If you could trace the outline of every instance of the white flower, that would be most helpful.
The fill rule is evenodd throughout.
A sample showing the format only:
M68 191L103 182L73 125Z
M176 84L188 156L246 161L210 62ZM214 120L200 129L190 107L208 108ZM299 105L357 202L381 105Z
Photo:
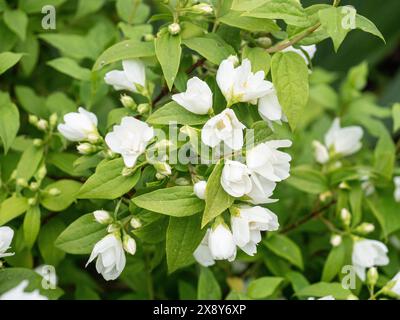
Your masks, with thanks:
M187 84L187 88L186 92L175 94L172 97L173 100L186 109L191 112L197 114L202 115L207 114L212 108L212 104L213 100L212 96L212 92L207 83L201 80L197 76L188 80Z
M370 268L374 266L383 266L389 264L389 259L387 255L388 249L385 244L379 241L375 240L365 239L355 241L353 246L352 259L352 263L355 269L356 273L363 282L366 277L366 268Z
M276 183L254 173L250 175L252 182L252 189L247 195L250 199L249 201L254 204L261 204L272 203L278 201L274 199L270 199L276 186Z
M303 58L307 65L309 65L309 61L313 59L317 50L317 49L316 45L310 45L308 46L303 46L299 47L302 49L293 48L295 47L291 46L281 51L286 52L294 52L298 54Z
M128 235L124 235L123 242L123 246L125 251L130 254L133 255L135 255L137 246L136 247L136 242L133 238Z
M246 156L246 163L252 174L257 174L262 177L271 181L278 182L283 180L289 177L291 156L289 154L279 151L278 148L286 147L290 147L292 143L290 140L272 140L258 145L249 151Z
M251 70L251 63L248 59L244 59L241 65L236 68L235 67L233 59L228 58L221 63L217 72L217 77L216 79L218 84L229 105L240 102L250 102L255 104L256 100L266 95L270 89L269 82L264 80L265 76L264 71L259 71L254 74Z
M110 71L106 74L104 79L107 84L113 86L115 90L125 90L133 92L138 92L138 89L136 85L143 87L145 86L146 79L145 70L145 66L142 61L138 59L132 60L124 60L122 63L123 67L123 71L117 70Z
M113 127L113 131L106 135L105 140L109 148L114 152L120 154L123 158L126 167L131 168L136 164L137 159L145 150L148 143L154 136L154 132L153 128L148 126L147 123L143 122L132 117L123 117L121 123L121 124Z
M221 184L225 191L232 196L237 198L241 197L250 192L252 188L252 184L251 180L249 176L249 171L246 165L239 162L238 161L226 160L222 173L221 178Z
M20 284L8 291L4 293L0 296L0 300L48 300L47 296L42 296L39 292L39 290L35 290L31 292L25 292L25 290L28 286L29 285L29 281L27 280L23 280Z
M283 122L287 122L287 118L284 114L281 106L278 99L276 90L275 90L274 86L270 81L266 81L270 86L269 90L266 95L260 98L258 102L258 110L260 115L264 120L269 121L274 121L279 123Z
M208 229L205 235L200 244L197 248L193 254L194 257L196 261L200 264L205 267L211 266L215 264L215 261L211 253L209 246L209 241L210 229Z
M261 240L261 231L276 231L279 227L278 219L276 215L268 209L258 206L253 207L243 206L237 209L238 214L232 214L231 219L231 223L233 235L236 245L240 247L244 252L251 256L253 256L257 251L257 245Z
M329 161L329 153L327 149L323 144L318 141L314 140L316 141L313 141L314 157L318 163L324 164L325 163Z
M394 198L396 202L400 202L400 176L396 176L398 177L394 177L393 182L394 180L395 189L394 194Z
M5 227L0 227L0 258L1 258L14 255L14 253L6 253L6 252L10 247L14 235L14 231L10 227L4 226Z
M325 144L328 149L334 148L333 149L334 152L343 156L347 156L355 153L361 149L362 145L360 141L363 135L363 129L358 126L353 126L342 128L340 126L340 119L336 118L333 122L331 127L325 136Z
M394 281L395 283L393 287L391 289L392 292L399 296L400 296L400 272L398 272L391 281Z
M126 259L121 239L114 234L109 234L103 238L103 239L96 243L93 249L89 259L86 266L95 259L97 258L96 264L96 268L97 272L102 274L103 278L108 281L110 280L114 280L119 277L119 276L124 269L126 263Z
M210 232L208 242L210 250L214 260L224 260L233 261L236 256L236 246L233 237L232 233L227 226L223 223L219 223L217 226L213 226Z
M40 265L35 268L34 271L40 275L44 280L48 282L50 288L56 288L58 281L54 266L50 265L47 265L43 264L45 265Z
M245 127L237 118L234 112L230 109L226 109L206 122L201 132L201 137L204 144L213 148L222 142L224 142L227 146L233 150L240 150L243 146L244 141L243 134L243 130Z
M94 217L97 222L101 224L108 224L112 222L112 218L108 211L102 210L97 210L93 212Z
M196 196L200 199L205 200L206 186L207 185L206 181L199 181L194 184L194 192Z
M97 125L98 121L96 115L80 107L77 112L68 113L64 116L64 120L65 124L59 124L57 128L60 133L67 139L71 141L80 141L87 140L91 142L95 142L98 140L99 136L97 129Z

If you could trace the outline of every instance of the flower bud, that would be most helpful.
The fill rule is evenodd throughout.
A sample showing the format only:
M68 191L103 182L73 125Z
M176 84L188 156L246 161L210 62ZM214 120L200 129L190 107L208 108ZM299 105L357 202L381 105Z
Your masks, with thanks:
M166 178L167 177L157 172L155 176L157 180L161 180L160 181Z
M113 220L111 216L107 211L103 210L97 210L93 212L94 217L97 222L101 224L108 224L112 223Z
M47 120L43 119L40 119L37 123L36 125L39 130L44 131L48 129L48 125L49 125Z
M123 240L123 246L125 251L130 254L133 255L136 253L136 242L133 238L128 235L124 235Z
M179 179L178 177L175 181L175 184L179 186L185 186L190 185L190 181L187 178L181 177Z
M266 49L270 47L271 47L272 43L272 42L271 38L267 37L261 37L257 39L256 40L257 44L261 47Z
M192 9L196 12L203 14L211 14L213 11L213 7L207 3L200 3L198 4L193 6Z
M28 205L31 206L31 207L36 205L37 203L37 199L35 198L29 198L28 201Z
M137 229L141 227L142 225L141 221L137 218L136 217L132 217L131 221L130 219L130 224L133 229Z
M379 277L379 275L376 267L373 267L369 269L367 273L367 283L372 286L376 286L375 285Z
M44 165L40 167L37 173L37 176L39 180L45 179L44 178L47 174L47 170L45 166Z
M180 33L181 29L180 25L177 23L173 23L168 26L168 30L171 35L176 35Z
M57 196L61 194L61 191L57 188L51 188L48 192L49 195L52 196Z
M321 193L319 196L320 201L325 202L332 197L332 193L331 191L328 191Z
M141 115L147 113L150 109L150 108L149 104L145 103L141 104L140 103L137 109L138 111Z
M17 186L23 187L27 187L28 185L28 184L26 180L27 179L22 178L18 178L16 181Z
M99 142L100 138L99 134L96 132L91 132L93 133L89 133L87 137L87 140L91 143L95 144L95 143Z
M351 188L347 182L342 182L339 184L339 188L343 190L350 190Z
M38 182L31 182L29 186L29 189L34 192L38 190L40 186Z
M80 154L87 155L94 153L97 149L96 147L89 143L82 143L77 146L77 149Z
M165 177L171 175L172 171L171 167L168 163L164 162L157 162L153 164L154 168L157 170L157 174L158 173Z
M154 40L154 38L155 38L153 34L146 34L143 36L143 40L146 42L149 42Z
M207 185L206 181L199 181L194 184L194 192L196 196L200 199L205 200L206 185Z
M375 226L373 224L364 222L366 223L364 223L360 224L355 230L357 232L363 234L368 234L374 231L375 230Z
M131 175L135 172L135 169L134 168L130 168L124 167L121 174L123 175L121 176L127 177Z
M43 140L41 139L34 139L33 141L33 145L36 147L41 147L43 144Z
M333 247L335 247L339 246L342 242L342 237L339 235L336 234L331 236L330 242Z
M351 214L347 208L342 208L341 213L340 211L340 216L342 221L345 226L349 226L351 222Z
M38 125L37 124L39 120L37 116L33 115L29 115L29 116L28 120L30 124L34 125Z
M55 113L51 114L51 115L49 119L49 122L51 127L55 127L57 125L58 117L56 113Z
M133 99L133 98L127 95L121 95L120 100L123 106L128 109L132 109L132 110L136 109L137 105Z
M116 232L120 230L120 226L118 224L112 223L114 224L110 224L107 228L107 232L109 233L113 233Z

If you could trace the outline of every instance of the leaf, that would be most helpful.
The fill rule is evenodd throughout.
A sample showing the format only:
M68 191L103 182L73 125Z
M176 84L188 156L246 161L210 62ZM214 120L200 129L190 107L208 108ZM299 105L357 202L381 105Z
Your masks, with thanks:
M63 4L67 0L19 0L18 2L20 9L27 13L31 14L32 13L37 13L41 12L43 8L47 5L51 5L52 6L57 7Z
M11 101L8 94L4 93L0 91L0 137L3 143L4 153L7 153L15 138L18 132L20 124L20 118L18 109Z
M125 60L140 58L149 57L154 56L155 52L154 45L152 42L142 42L135 40L127 40L122 42L118 43L104 51L98 58L95 63L92 70L95 71L99 70L103 67L114 62Z
M40 253L43 258L45 263L56 267L65 257L65 252L62 251L55 246L55 242L57 238L65 228L65 226L61 219L57 218L53 218L46 224L42 227L38 239L38 245Z
M186 125L200 125L205 123L210 118L206 115L201 115L195 114L189 111L182 107L178 104L176 102L172 101L163 106L150 115L147 121L149 124L158 125L167 125L171 123L174 123Z
M194 195L193 186L176 186L169 188L161 189L135 197L131 201L139 207L143 208L150 211L177 217L183 217L193 215L204 210L204 202Z
M48 163L53 165L62 171L68 174L69 175L78 177L83 175L86 176L89 171L83 170L78 170L78 169L74 167L74 162L80 157L77 155L72 153L62 152L59 152L55 153L49 153L46 158L47 162Z
M9 29L13 31L22 41L25 41L26 36L26 32L28 24L28 18L25 12L21 10L10 10L6 9L3 16L5 24L7 25Z
M379 140L374 152L374 170L381 176L390 181L392 177L396 159L396 147L391 136L386 129L379 139Z
M264 244L267 248L280 257L285 259L302 270L304 268L303 264L303 260L301 251L297 244L292 241L291 239L283 235L275 234L270 237L264 240Z
M397 132L400 128L400 103L395 103L392 108L393 126L393 132Z
M344 265L346 254L345 245L342 243L341 245L332 248L327 258L323 269L321 281L325 282L329 282L333 280L338 274L341 270L343 265Z
M356 17L356 27L361 30L365 32L369 33L378 37L385 43L386 43L384 36L382 34L372 21L361 15L357 14Z
M180 35L172 35L164 28L164 32L160 32L158 36L155 40L155 50L157 58L160 64L167 84L170 92L172 88L179 69L180 62L182 49L181 48L181 39Z
M93 213L89 213L82 216L76 220L63 231L58 237L55 242L55 245L60 249L68 253L73 254L90 254L95 244L107 235L107 230L106 226L99 223L94 219Z
M0 54L0 75L2 74L19 62L23 56L23 54L19 53L7 52L3 52L1 53Z
M273 20L257 18L242 16L240 12L230 11L225 15L219 18L219 21L227 25L245 30L252 32L264 32L269 33L275 31L279 31L280 29L279 27Z
M22 197L18 197L14 195L14 196L11 197L5 200L1 203L0 204L0 226L2 226L21 215L22 214L29 208L28 204L27 199Z
M32 143L23 153L17 166L16 171L16 177L21 178L27 181L29 181L36 172L43 158L43 148L34 146Z
M273 133L272 129L271 129L266 121L258 121L253 123L251 128L250 130L246 129L245 142L246 148L251 148L257 145L266 141Z
M82 184L76 181L70 180L60 180L56 182L48 185L47 185L45 189L41 199L41 203L46 209L57 212L62 211L69 207L76 199L76 197L82 185ZM49 192L51 189L55 189L59 190L60 194L55 196L50 195Z
M251 281L249 284L247 293L250 298L255 299L261 299L266 298L272 295L283 281L285 279L278 277L261 277L261 278Z
M258 47L254 48L251 48L247 46L243 48L242 56L243 54L243 59L249 59L251 63L252 69L253 72L264 71L264 72L266 76L269 72L271 65L271 56L263 49Z
M309 85L308 80L309 74L307 66L303 58L299 55L293 52L282 53L278 52L273 57L271 63L272 76L273 82L276 88L279 101L283 109L284 113L287 117L291 128L294 130L300 120L308 101L309 95Z
M206 191L206 203L202 221L202 229L213 219L218 216L230 207L231 207L235 199L227 193L226 193L220 183L222 172L224 165L224 161L219 161L215 167L209 178L207 182Z
M219 300L222 298L222 294L221 289L211 270L209 268L201 267L199 280L198 285L197 299L200 300Z
M184 45L190 49L196 52L205 58L212 63L218 65L225 59L232 55L236 55L235 50L220 37L215 34L209 34L205 36L186 39L183 42Z
M136 24L145 22L149 16L150 10L149 6L141 1L121 0L117 0L116 5L117 12L119 17L120 17L125 21L131 24Z
M49 114L47 110L43 106L45 103L45 99L37 95L31 88L24 86L15 86L15 93L20 104L25 111L32 114L42 118L47 118Z
M167 231L166 242L166 250L168 269L170 274L178 269L186 266L193 262L193 253L203 239L205 233L205 229L201 230L201 214L197 214L192 216L183 218L170 217Z
M285 277L291 282L293 289L294 292L296 293L302 289L310 285L308 281L304 276L304 275L298 272L293 271L289 271L291 272L286 273Z
M351 293L351 291L347 289L343 288L342 283L330 283L321 282L314 284L304 288L295 294L298 296L303 297L322 297L332 295L335 299L346 300Z
M324 192L329 190L328 186L328 182L325 176L322 175L322 173L307 166L299 166L291 169L291 175L287 182L290 185L294 187L299 190L312 194L320 194Z
M79 0L76 14L76 18L81 18L87 15L95 12L101 9L105 2L105 0L90 0L92 1Z
M47 64L58 71L75 79L85 81L90 81L91 75L91 71L88 69L81 67L76 61L69 58L63 57L62 58L58 58L47 62Z
M58 33L56 34L51 33L47 34L40 34L38 37L58 49L62 54L64 56L79 60L87 58L90 59L94 59L96 53L94 53L92 48L88 44L88 40L85 36L74 34L64 34Z
M136 170L135 174L128 176L123 176L122 173L124 166L122 157L112 160L103 162L97 167L96 171L84 184L81 188L78 195L78 199L115 199L130 191L137 183L140 177L140 170Z
M23 224L24 240L25 243L28 248L32 248L40 231L41 215L40 207L38 206L33 206L28 209L25 215Z
M25 42L19 43L16 48L16 51L23 52L25 53L21 60L21 65L24 75L29 76L31 75L37 64L39 57L40 46L37 37L33 33L28 33Z
M259 7L265 3L269 1L270 0L233 0L231 9L233 10L240 11L249 11Z

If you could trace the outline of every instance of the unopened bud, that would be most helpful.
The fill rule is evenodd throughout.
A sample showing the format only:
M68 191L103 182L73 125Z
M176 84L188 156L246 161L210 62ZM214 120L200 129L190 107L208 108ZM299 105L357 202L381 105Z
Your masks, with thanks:
M96 132L94 133L92 133L88 134L87 139L90 143L94 143L94 144L98 142L100 139L100 137L98 133Z
M28 201L28 205L31 206L35 206L37 203L37 199L35 198L29 198Z
M256 40L257 44L259 44L259 46L266 49L270 47L271 47L272 43L272 42L271 38L267 37L261 37L257 39Z
M324 192L319 195L319 199L323 202L325 202L332 197L332 193L331 191L327 191L325 192Z
M132 97L131 97L127 95L121 95L120 100L123 106L126 108L134 110L137 106L135 102Z
M344 190L348 190L351 189L348 183L346 182L342 182L339 184L339 188Z
M373 224L364 222L366 223L364 223L360 224L355 230L357 232L363 234L367 234L373 232L375 230L375 226Z
M113 233L116 232L120 230L120 226L118 224L112 223L114 224L110 224L107 228L107 232L109 233Z
M137 109L140 114L144 114L148 112L150 109L150 108L149 104L145 103L141 104L140 103Z
M28 185L27 180L23 178L19 178L16 180L16 184L21 187L27 187Z
M154 38L155 38L153 34L146 34L143 36L143 40L146 42L149 42L154 40Z
M133 255L136 253L136 242L133 238L128 235L124 235L123 240L123 246L125 251L130 254Z
M31 182L29 186L29 189L34 192L38 190L40 186L38 182Z
M56 188L51 188L48 192L49 195L52 196L57 196L61 194L61 193L60 189Z
M135 172L135 169L133 168L124 167L122 170L121 174L123 175L121 176L127 177L131 175Z
M41 139L34 139L33 141L33 145L36 147L41 147L43 144L43 140Z
M37 174L38 179L41 180L47 175L47 170L45 166L41 166L38 171Z
M168 26L168 30L171 35L176 35L180 33L181 29L180 25L177 23L173 23Z
M376 267L373 267L369 269L367 273L367 281L369 285L374 286L376 284L379 277L379 275Z
M336 234L337 235L332 235L331 239L330 240L331 245L334 247L335 247L339 246L342 242L342 238L341 236Z
M113 220L111 216L107 211L103 210L97 210L93 212L94 217L97 222L101 224L110 224Z
M168 176L171 175L172 171L171 167L168 163L164 162L157 162L153 165L159 174L160 174L164 176Z
M55 113L51 114L51 115L49 119L49 122L51 127L55 127L57 123L58 119L58 117L56 113Z
M191 183L187 178L181 177L179 179L178 177L175 181L175 184L181 186L186 186L191 184Z
M207 3L200 3L198 4L193 6L192 9L197 12L199 13L206 14L211 14L213 11L213 7Z
M80 154L87 155L92 153L96 151L97 149L96 147L89 143L82 143L77 146L77 149Z
M142 225L141 221L138 218L134 217L130 220L130 224L133 229L137 229L141 227Z
M44 131L48 129L48 121L44 119L40 119L37 123L36 125L39 130Z
M37 125L37 124L39 120L37 116L33 115L29 115L29 123L33 125Z
M351 222L351 215L350 211L346 208L343 208L340 213L340 216L342 221L344 225L349 226Z
M155 175L155 176L157 180L162 180L166 178L167 177L157 172Z

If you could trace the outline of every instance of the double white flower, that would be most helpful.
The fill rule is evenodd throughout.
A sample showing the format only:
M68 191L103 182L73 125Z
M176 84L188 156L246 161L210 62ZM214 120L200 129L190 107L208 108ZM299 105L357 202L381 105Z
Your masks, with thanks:
M103 278L108 281L117 279L124 269L126 263L126 259L122 242L119 236L113 233L106 236L101 240L95 244L89 259L86 266L90 263L97 258L96 263L96 269L98 273L102 274Z
M387 255L388 249L385 244L379 241L375 240L365 239L356 240L353 246L352 259L352 263L355 269L356 273L363 282L366 278L366 269L376 266L383 266L389 264L389 259Z
M125 90L133 92L138 92L145 86L146 80L145 70L145 66L142 61L138 59L132 60L124 60L122 63L123 67L122 71L118 70L114 70L107 73L104 79L106 83L113 86L115 90Z
M259 71L254 74L251 70L251 63L248 59L244 59L241 65L235 68L235 57L231 57L221 62L219 67L216 78L218 85L226 99L229 105L230 105L240 102L249 102L255 104L258 99L266 95L270 88L269 82L264 80L265 76L264 71Z
M203 115L208 114L212 109L213 96L212 92L207 83L196 77L190 79L187 83L187 88L186 92L175 94L172 97L173 100L186 109L191 112L196 114Z
M280 102L279 102L276 90L272 82L266 81L269 85L269 89L265 96L260 98L258 104L258 110L260 115L265 121L270 122L277 122L279 123L288 121L286 116L284 114Z
M48 298L47 297L40 294L39 290L35 290L31 292L25 292L25 291L29 284L29 280L23 280L20 284L8 291L4 293L0 296L0 300L48 300Z
M206 185L207 185L206 181L199 181L194 184L194 192L196 196L200 199L205 200L206 189Z
M246 206L242 206L233 213L231 217L231 224L233 233L233 237L236 244L239 247L248 255L253 256L257 251L257 245L261 240L261 231L274 231L278 230L279 226L278 218L274 213L267 209L259 206L252 207Z
M317 49L316 45L310 45L308 46L300 46L300 48L298 49L291 46L281 51L286 52L294 52L298 54L303 58L307 65L309 65L310 62L314 57L316 53Z
M362 147L361 140L363 136L363 129L358 126L353 126L341 128L340 123L340 119L336 118L333 122L331 127L325 136L325 145L322 145L320 142L316 141L313 142L314 150L314 155L317 162L323 164L329 161L331 155L348 156L353 154L359 151Z
M83 141L96 142L99 138L99 134L97 128L98 121L96 115L80 107L77 112L67 113L64 117L64 124L59 124L57 128L60 133L67 139L71 141Z
M14 231L9 227L5 226L6 227L0 227L0 258L7 257L7 256L11 256L15 253L7 253L7 251L10 247L14 235Z
M146 147L150 141L154 136L154 131L152 127L148 126L148 124L133 117L123 117L121 123L121 124L113 127L113 131L106 135L105 140L109 148L114 152L120 154L123 158L126 167L131 168L136 164L137 158L146 151Z
M222 173L221 180L221 184L225 191L229 194L234 197L239 198L250 192L252 188L252 182L249 175L249 171L246 165L239 162L238 161L226 160Z

